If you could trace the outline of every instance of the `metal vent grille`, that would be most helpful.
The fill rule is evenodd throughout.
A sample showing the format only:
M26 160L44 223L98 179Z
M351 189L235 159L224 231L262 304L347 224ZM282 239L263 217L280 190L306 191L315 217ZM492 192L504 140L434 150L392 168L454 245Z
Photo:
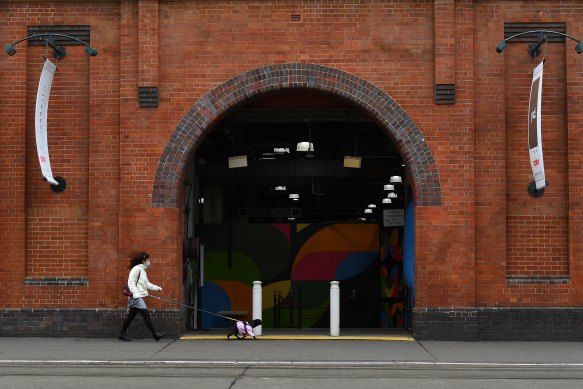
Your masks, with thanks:
M33 26L28 28L28 36L40 34L62 34L71 36L80 40L90 45L90 26ZM55 44L59 46L75 46L82 45L81 43L65 37L55 36ZM29 46L45 46L45 41L43 37L36 37L30 39L27 41Z
M538 30L544 30L553 31L561 33L566 33L566 24L561 22L557 23L544 23L540 22L528 23L523 23L519 22L513 23L508 22L504 24L504 38L506 39L516 34L529 31ZM535 34L527 34L513 39L512 42L539 42L539 37ZM553 34L549 34L546 39L550 42L564 42L566 37Z
M435 104L455 104L455 84L435 84Z
M139 104L141 108L145 108L158 107L158 87L139 87Z
M291 21L294 22L300 22L301 20L301 15L297 14L292 14L291 17Z

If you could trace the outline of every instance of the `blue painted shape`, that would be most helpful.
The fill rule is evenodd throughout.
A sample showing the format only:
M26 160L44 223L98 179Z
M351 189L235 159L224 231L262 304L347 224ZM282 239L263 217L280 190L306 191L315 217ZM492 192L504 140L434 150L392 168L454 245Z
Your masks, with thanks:
M415 221L414 214L415 206L413 202L410 202L406 208L403 243L403 268L405 285L411 288L411 292L414 293L414 260L415 238Z
M373 261L377 257L378 253L376 252L356 252L346 256L338 266L336 270L336 280L341 280L348 279L354 277L364 271Z
M215 313L222 310L231 310L231 305L228 296L222 288L212 281L206 281L202 289L202 308L203 310ZM204 312L200 312L202 318L201 323L203 329L216 328L227 328L230 324L229 320Z

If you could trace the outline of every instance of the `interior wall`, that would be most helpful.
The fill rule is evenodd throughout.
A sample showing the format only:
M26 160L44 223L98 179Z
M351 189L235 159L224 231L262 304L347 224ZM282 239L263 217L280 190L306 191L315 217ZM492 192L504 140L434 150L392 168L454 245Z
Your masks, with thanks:
M341 326L346 327L375 328L403 326L403 304L402 227L384 229L376 224L204 224L197 226L201 243L204 247L204 286L201 291L202 308L210 312L229 311L248 312L240 318L251 320L252 282L258 280L263 282L263 317L264 327L299 327L299 309L301 304L301 328L329 327L329 287L332 280L340 281L341 297ZM225 319L202 313L202 328L226 327L229 322ZM282 307L276 313L274 309L278 304Z

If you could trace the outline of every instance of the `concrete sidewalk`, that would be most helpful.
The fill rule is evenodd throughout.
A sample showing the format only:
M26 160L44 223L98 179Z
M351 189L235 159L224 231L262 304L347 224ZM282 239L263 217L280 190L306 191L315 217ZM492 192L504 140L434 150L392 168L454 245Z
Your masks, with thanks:
M310 328L306 329L286 328L268 328L262 330L262 335L258 336L263 340L329 340L333 341L342 340L366 340L389 341L414 341L414 339L408 331L401 329L363 329L351 328L341 329L340 336L334 337L330 336L330 330L326 328ZM179 338L185 340L221 340L226 339L227 329L213 329L211 330L192 331Z
M0 342L0 365L66 364L113 365L119 364L198 365L295 365L386 366L405 365L425 366L447 365L458 366L506 367L538 366L542 367L583 368L583 343L571 342L461 342L350 340L327 341L313 340L256 340L197 339L163 339L157 342L152 339L141 339L130 342L123 342L113 338L102 339L90 338L43 338L1 337Z

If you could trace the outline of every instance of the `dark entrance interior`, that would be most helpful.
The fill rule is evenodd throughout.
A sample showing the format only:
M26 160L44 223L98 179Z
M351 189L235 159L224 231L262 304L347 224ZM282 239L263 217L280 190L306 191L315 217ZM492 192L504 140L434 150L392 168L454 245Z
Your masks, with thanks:
M402 256L399 252L402 243L403 227L386 222L388 212L398 215L410 201L410 191L403 162L389 138L377 124L355 107L335 97L312 91L290 90L254 100L231 112L216 125L200 145L192 161L192 167L185 183L184 226L185 248L185 302L190 305L249 318L250 309L232 302L227 308L210 303L219 299L217 293L209 301L208 292L220 283L209 279L221 272L243 274L245 259L236 250L242 243L257 240L254 246L255 257L278 257L272 260L289 268L289 284L276 277L266 284L264 274L264 299L274 297L270 310L263 308L273 326L302 326L301 315L306 317L309 309L326 310L321 301L313 303L317 308L306 306L306 296L325 295L329 284L323 280L294 280L292 274L300 260L297 256L302 249L298 244L315 238L304 235L309 232L332 235L342 231L328 251L333 251L337 244L343 244L342 233L357 235L368 229L376 241L363 244L361 239L344 248L345 255L367 257L376 250L377 255L358 277L341 283L341 300L346 302L344 325L366 327L387 325L376 312L394 312L396 304L403 304L402 281ZM243 301L251 301L249 280L233 276L219 285L233 294L246 294ZM194 311L187 314L187 329L200 328L211 322L220 327L227 323L214 322ZM268 239L270 228L287 232L289 248L276 251L272 246L277 238ZM305 258L313 263L330 264L332 254L320 254ZM366 318L354 319L354 308L367 302ZM263 229L266 239L257 238L260 232L241 238L244 234ZM316 326L326 326L325 319L310 322ZM394 320L389 326L403 326L403 320ZM353 285L370 285L365 292ZM400 177L401 182L391 182L394 176ZM391 296L384 295L383 289L390 290ZM250 280L259 275L249 274Z

